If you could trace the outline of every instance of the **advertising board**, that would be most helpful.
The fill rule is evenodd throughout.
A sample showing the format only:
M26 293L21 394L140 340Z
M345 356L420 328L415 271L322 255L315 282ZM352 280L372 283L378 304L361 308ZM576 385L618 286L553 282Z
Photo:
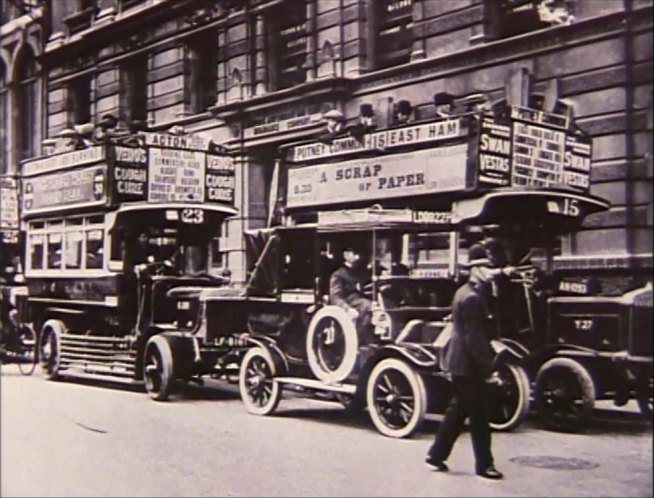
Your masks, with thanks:
M565 116L525 108L513 107L510 114L511 119L495 117L491 115L484 115L481 122L479 135L478 186L491 188L507 186L531 188L551 188L564 185L587 194L590 187L591 139L577 128L569 126L569 119Z
M233 205L234 201L235 175L234 163L232 157L193 150L155 147L127 147L115 146L115 159L111 177L113 197L117 203L139 201L145 201L153 203L183 202L206 202Z
M7 177L0 177L0 231L1 237L0 241L7 243L14 243L18 241L19 218L18 186L15 178Z
M414 151L401 154L393 154L371 158L365 158L293 169L288 170L287 204L289 208L402 197L464 189L466 185L466 173L467 143L451 146Z

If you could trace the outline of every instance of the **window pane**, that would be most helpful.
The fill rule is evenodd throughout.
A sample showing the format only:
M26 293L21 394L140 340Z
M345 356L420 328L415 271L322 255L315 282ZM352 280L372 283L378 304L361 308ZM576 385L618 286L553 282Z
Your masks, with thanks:
M146 121L147 117L147 92L148 88L147 79L147 70L148 64L147 57L143 56L135 56L125 62L122 67L124 91L121 98L123 106L127 113L127 121L135 121L139 120Z
M75 231L65 233L65 267L79 269L81 266L82 238L82 231Z
M61 269L62 259L62 233L51 233L47 235L47 252L48 262L47 269Z
M410 29L412 21L412 0L383 0L374 4L379 8L376 12L378 25L377 30L377 44L376 49L377 67L381 68L401 64L409 61L412 47L412 35Z
M307 34L307 25L306 10L302 4L294 8L277 11L271 24L277 28L272 33L277 35L276 52L277 61L274 65L277 72L278 89L288 88L304 82L307 74L303 68L306 58Z
M101 229L93 229L86 232L86 268L91 269L98 269L103 267L103 233Z
M44 236L41 234L31 234L29 239L30 261L30 265L32 269L43 269L44 246L43 248Z
M191 104L191 111L195 113L200 113L216 103L217 61L217 32L211 29L209 32L193 39L189 43L189 56L191 60L191 90L190 94Z

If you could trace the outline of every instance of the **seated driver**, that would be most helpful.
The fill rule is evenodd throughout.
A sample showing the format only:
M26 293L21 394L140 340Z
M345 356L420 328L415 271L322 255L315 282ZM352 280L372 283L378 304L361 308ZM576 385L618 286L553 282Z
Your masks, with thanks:
M356 330L362 343L369 342L361 339L371 337L373 329L371 322L372 302L363 295L363 287L369 280L362 267L360 254L353 246L346 246L343 250L343 265L333 272L330 279L330 286L329 291L330 303L343 308L355 321Z

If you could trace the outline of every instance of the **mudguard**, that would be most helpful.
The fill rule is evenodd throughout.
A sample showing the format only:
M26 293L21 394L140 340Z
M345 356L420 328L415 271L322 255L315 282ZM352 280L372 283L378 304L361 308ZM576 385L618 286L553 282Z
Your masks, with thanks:
M438 367L438 361L436 355L423 346L415 344L404 344L400 345L394 344L389 344L379 349L373 357L375 363L380 358L386 356L400 357L405 359L416 367L429 369Z
M267 337L247 335L245 339L252 344L253 347L261 347L269 352L275 364L277 375L285 375L288 371L289 366L285 355L275 342Z

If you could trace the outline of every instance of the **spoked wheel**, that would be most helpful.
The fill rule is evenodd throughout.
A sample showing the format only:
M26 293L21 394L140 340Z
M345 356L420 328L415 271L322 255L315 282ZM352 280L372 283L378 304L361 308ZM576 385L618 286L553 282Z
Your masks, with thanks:
M22 375L31 375L34 371L36 367L37 357L36 336L33 329L26 325L22 325L18 338L19 342L19 355L18 368Z
M591 377L587 370L578 362L569 358L555 358L546 362L539 370L536 382L536 399L539 416L546 426L555 430L566 432L578 432L586 428L591 418L595 399L595 388Z
M173 390L175 378L174 371L173 356L169 341L164 337L159 335L155 335L148 340L144 354L144 377L146 389L151 398L157 401L166 401Z
M60 347L61 341L61 335L65 332L65 327L61 321L57 320L48 320L42 325L40 340L39 339L38 357L42 373L45 378L49 380L55 380L60 377L61 371L61 351Z
M522 367L505 364L498 369L497 374L499 382L493 385L491 389L492 393L492 407L490 411L490 425L492 429L500 431L509 431L514 429L522 423L527 415L529 407L530 393L529 380L526 373Z
M254 347L247 352L241 363L239 379L239 389L242 400L248 412L258 415L267 415L274 412L281 398L281 390L279 384L273 380L276 372L274 363L268 351L261 347Z
M368 380L367 389L367 404L371 418L377 430L383 435L396 438L403 438L409 436L418 430L424 419L426 411L427 398L424 382L421 376L405 362L394 358L387 358L378 363L373 369Z
M358 338L354 322L343 309L336 306L326 306L316 313L311 321L307 335L307 358L312 371L317 378L327 383L343 381L352 371L356 363L358 348Z

